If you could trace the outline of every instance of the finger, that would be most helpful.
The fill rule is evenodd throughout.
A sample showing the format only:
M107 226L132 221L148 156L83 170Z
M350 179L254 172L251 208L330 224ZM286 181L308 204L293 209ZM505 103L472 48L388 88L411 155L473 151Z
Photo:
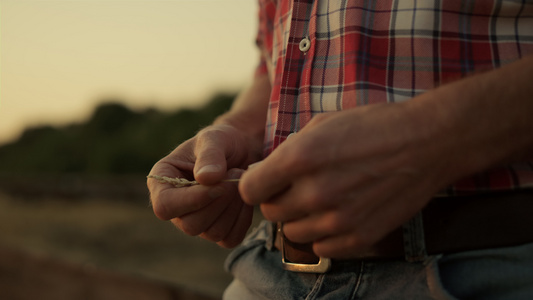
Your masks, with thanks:
M326 257L338 259L348 259L360 256L367 252L369 242L368 242L364 231L358 234L350 233L329 237L313 243L313 252L320 257Z
M372 182L379 179L360 166L352 167L348 168L345 163L340 165L332 165L327 168L299 177L287 191L273 199L260 205L265 218L274 222L286 222L339 206L339 203L345 201L351 190L364 188L365 189L370 187Z
M242 202L235 200L230 203L226 208L211 225L200 234L200 238L201 237L207 240L215 242L219 242L225 238L228 234L236 221L241 209Z
M243 240L252 221L253 215L253 207L248 205L243 202L238 193L238 188L239 187L235 186L236 197L237 201L233 202L238 204L236 211L237 215L233 217L233 221L229 230L224 237L224 238L216 242L221 246L227 248L231 248L236 246ZM228 178L233 179L240 178L245 170L237 169L231 169L228 173ZM230 223L228 220L228 224Z
M198 133L194 152L196 156L196 162L194 168L194 177L200 183L206 185L211 185L216 183L225 178L228 166L233 167L240 166L247 156L244 152L244 141L240 140L240 135L238 135L232 127L222 125L215 128L213 127L208 128Z
M389 201L375 209L361 222L350 231L337 235L332 235L314 242L313 248L315 253L321 256L339 258L350 258L359 257L365 254L375 244L413 217L431 198L431 194L427 194L425 190L415 190L407 188Z
M348 232L353 229L352 226L357 226L356 224L364 223L370 212L365 211L354 213L349 213L346 209L340 208L341 209L328 210L321 213L310 215L294 221L284 223L284 234L291 241L299 243L308 243L320 240L326 237L338 235Z
M305 217L291 222L283 222L283 228L284 236L289 240L298 243L309 243L326 237L331 234L329 229L316 224L326 224L330 225L338 221L334 220L338 217L337 211L331 211L323 212L325 213L310 215Z
M151 195L151 201L155 215L162 220L168 220L185 215L192 212L199 210L208 205L214 200L223 195L224 191L220 186L209 187L200 185L180 188L175 188L167 184L157 184L153 189Z
M311 176L301 178L297 181L285 191L260 205L263 216L268 220L274 222L285 222L296 219L299 219L311 213L314 208L312 203L316 201L315 199L321 197L321 192L316 190L312 182L315 182Z
M245 236L251 224L253 217L253 207L246 204L242 203L241 209L239 215L236 220L228 235L221 241L216 244L226 248L232 248L236 246L241 243Z
M192 179L190 175L192 175L192 171L194 164L190 162L187 162L169 155L161 160L155 164L149 173L149 175L165 176L172 178L176 177ZM152 196L159 193L163 189L169 188L171 186L168 184L163 184L157 180L149 176L148 175L147 182L147 186ZM176 166L179 165L180 167Z
M150 201L155 214L159 218L163 220L168 220L201 208L209 203L217 194L217 190L211 190L198 186L194 187L177 189L168 183L162 183L153 178L147 178L147 186L150 192ZM194 164L190 159L182 156L183 152L177 150L189 147L190 143L186 142L176 149L170 154L162 159L154 165L149 174L150 175L185 178L191 179L192 171Z
M217 131L208 130L199 133L195 149L195 153L197 158L194 168L194 176L197 181L205 185L211 185L216 183L223 179L226 173L227 163L226 165L225 141Z
M291 186L291 187L281 194L267 202L261 204L261 209L265 218L274 222L285 222L301 218L307 215L330 208L338 204L339 196L343 194L345 189L342 185L340 181L335 181L326 170L317 174L308 174L297 179Z
M286 191L299 177L325 168L330 167L334 164L341 165L346 162L339 161L336 155L337 147L323 147L323 144L332 145L336 145L330 141L333 137L330 132L323 133L324 130L304 130L286 140L259 165L250 170L243 177L239 188L244 201L249 204L253 205L263 203L268 201L274 196ZM317 141L321 141L319 145Z
M334 236L351 231L355 228L361 228L361 224L365 224L370 216L383 207L388 205L393 199L398 197L396 193L390 191L396 191L403 189L402 184L391 178L385 178L369 183L363 187L344 195L343 201L339 202L338 206L330 208L322 212L316 212L305 217L291 222L287 222L284 226L285 235L291 240L295 242L305 243L315 241L328 236Z
M200 236L205 239L216 242L223 240L229 233L237 220L241 210L243 203L238 193L237 186L235 183L224 183L228 191L224 196L229 199L229 204L225 209L211 225L208 229L204 230ZM243 171L241 170L233 169L228 172L228 179L234 179L239 178Z
M376 244L394 230L400 226L404 222L396 222L387 217L388 213L382 214L383 210L375 210L376 213L370 216L359 226L350 231L339 234L326 237L313 242L313 250L316 255L333 258L353 258L362 257L371 252L372 246ZM392 210L384 209L390 212Z
M231 197L226 189L223 195L209 203L209 205L185 215L172 219L172 223L188 235L195 236L204 232L215 223L215 222L227 208L231 202Z
M334 258L353 258L362 256L366 253L369 253L369 249L380 240L388 233L401 225L396 226L390 230L382 230L388 226L383 226L384 219L381 218L379 214L371 214L361 219L357 226L348 231L343 231L333 235L328 235L319 239L316 239L313 243L313 251L320 256ZM379 209L373 211L374 213L379 211Z
M228 225L224 222L232 222L231 206L241 202L235 183L229 182L225 182L217 185L209 187L210 196L213 200L206 206L200 209L172 220L175 226L176 226L189 235L198 235L207 231L213 226L213 236L206 239L213 240L221 240L225 235L225 230L224 226L231 227L232 223ZM232 179L239 178L243 171L239 169L233 169L228 172L226 179ZM221 238L217 236L222 235Z
M239 189L243 200L250 205L254 205L266 202L276 195L281 193L291 186L292 181L300 174L306 173L312 165L306 156L299 149L301 148L298 143L300 139L297 135L282 144L264 160L259 164L248 170L243 176L239 185Z

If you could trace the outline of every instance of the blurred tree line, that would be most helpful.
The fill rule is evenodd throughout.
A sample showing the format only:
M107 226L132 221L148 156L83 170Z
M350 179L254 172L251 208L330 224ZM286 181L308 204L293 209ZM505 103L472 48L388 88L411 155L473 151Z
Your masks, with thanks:
M68 125L63 127L41 126L27 129L18 140L0 147L0 172L5 174L40 173L49 174L72 173L99 174L147 174L155 162L170 152L181 142L191 137L200 129L209 124L219 115L228 110L236 95L219 93L212 97L206 105L198 109L182 109L172 112L164 112L152 108L142 111L135 111L117 101L108 101L96 108L89 120L85 123Z

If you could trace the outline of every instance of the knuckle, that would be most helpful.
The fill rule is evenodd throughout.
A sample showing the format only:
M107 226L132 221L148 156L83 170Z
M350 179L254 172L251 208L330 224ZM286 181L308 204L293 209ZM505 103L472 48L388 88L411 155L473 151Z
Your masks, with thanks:
M228 134L229 128L228 126L218 125L216 126L209 126L205 128L198 132L196 136L197 138L197 143L202 143L208 141L213 141L219 140L221 136L225 136Z
M309 185L306 189L306 195L304 196L307 200L307 205L308 209L313 211L320 210L328 206L331 198L331 195L327 189L319 187L318 185Z
M197 135L198 140L208 140L213 138L216 137L217 134L217 130L216 130L211 127L206 127L198 132Z
M156 217L161 220L168 220L170 219L169 214L168 214L166 209L163 205L157 204L153 204L153 211Z
M220 131L209 127L200 131L196 136L196 141L195 145L196 151L205 147L213 144L213 142L218 140L219 139Z
M172 218L172 215L171 215L169 210L162 199L156 195L151 194L151 203L153 211L156 217L162 220L168 220Z
M286 151L286 166L287 170L291 170L297 173L301 173L306 171L312 166L314 161L313 157L310 152L303 149L299 146L295 145Z

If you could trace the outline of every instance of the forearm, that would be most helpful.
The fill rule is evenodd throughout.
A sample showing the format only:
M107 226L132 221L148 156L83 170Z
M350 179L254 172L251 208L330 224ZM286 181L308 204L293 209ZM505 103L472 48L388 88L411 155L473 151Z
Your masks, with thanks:
M418 97L409 104L417 113L413 114L427 137L434 141L434 148L440 148L443 160L450 159L449 171L450 179L455 179L488 169L496 165L514 162L530 158L533 150L533 119L531 115L533 111L533 85L530 81L533 77L533 55L521 60L493 71L475 75L441 87Z

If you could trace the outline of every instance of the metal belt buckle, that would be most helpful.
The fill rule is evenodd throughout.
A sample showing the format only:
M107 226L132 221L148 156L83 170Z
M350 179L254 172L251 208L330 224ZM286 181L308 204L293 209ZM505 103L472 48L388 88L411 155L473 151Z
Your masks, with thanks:
M319 257L319 260L317 264L307 264L295 263L289 262L285 260L285 256L284 241L285 239L282 228L283 224L279 222L278 227L278 232L281 238L281 248L280 250L282 258L282 266L284 270L295 272L310 273L326 273L331 267L331 259L322 257Z

